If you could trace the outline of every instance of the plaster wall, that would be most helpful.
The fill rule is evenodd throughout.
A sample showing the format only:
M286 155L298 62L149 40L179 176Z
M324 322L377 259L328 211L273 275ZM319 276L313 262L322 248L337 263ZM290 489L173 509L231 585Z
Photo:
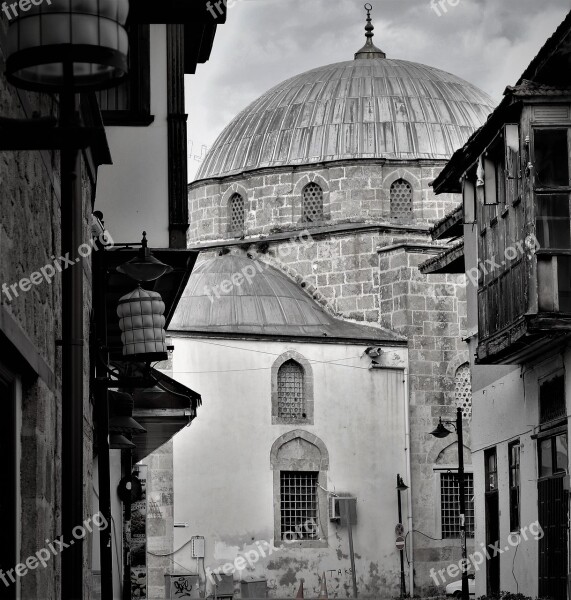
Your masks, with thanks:
M274 486L270 458L271 445L283 434L298 429L314 434L325 444L330 459L324 487L330 490L354 494L357 498L358 523L353 528L359 597L395 596L398 592L400 562L394 543L394 527L397 520L396 473L406 474L405 427L405 385L402 369L408 365L406 349L387 349L386 369L369 370L370 359L363 355L365 346L350 345L180 338L175 335L174 377L202 394L204 403L191 427L174 437L175 520L190 523L187 529L175 530L175 549L195 535L206 537L206 557L203 563L191 558L188 544L173 557L177 563L204 577L206 569L215 569L261 546L267 549L274 537ZM281 548L279 539L271 555L261 556L234 576L236 582L248 576L266 576L272 597L293 597L303 577L307 596L319 594L319 578L325 570L330 597L349 597L352 593L347 531L321 513L319 517L327 547L306 548L298 542ZM310 361L314 383L314 425L271 425L271 366L286 351L297 352ZM407 498L403 496L405 520L408 511Z

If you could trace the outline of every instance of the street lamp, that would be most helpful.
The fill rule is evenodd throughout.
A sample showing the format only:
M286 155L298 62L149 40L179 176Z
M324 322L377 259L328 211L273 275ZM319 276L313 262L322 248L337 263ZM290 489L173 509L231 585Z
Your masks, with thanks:
M454 426L458 439L458 466L460 514L460 533L461 537L462 567L462 600L469 600L468 569L466 538L466 522L465 517L466 513L465 502L465 481L463 447L462 408L457 408L457 414L456 421L443 421L440 417L438 426L430 434L437 438L442 439L453 433L444 425Z
M401 496L401 492L407 490L408 486L404 482L399 474L397 474L397 484L398 512L398 522L401 527L402 525L402 515ZM406 594L404 563L403 551L400 549L400 597L404 598Z

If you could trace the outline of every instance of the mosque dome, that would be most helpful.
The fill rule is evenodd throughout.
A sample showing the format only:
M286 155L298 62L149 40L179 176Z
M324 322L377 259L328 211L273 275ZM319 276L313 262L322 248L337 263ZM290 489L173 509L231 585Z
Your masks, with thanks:
M406 338L385 329L343 321L330 314L316 302L296 283L277 269L269 265L241 255L227 254L204 261L193 270L169 327L169 331L180 333L224 333L230 335L247 335L315 339L325 342L357 340L374 343L404 343Z
M483 124L494 107L494 101L477 87L450 73L418 63L387 58L385 53L372 44L372 27L369 17L366 29L367 42L352 61L336 63L314 69L289 79L268 91L242 111L223 131L208 153L197 175L197 180L224 177L262 168L313 164L347 159L446 160Z

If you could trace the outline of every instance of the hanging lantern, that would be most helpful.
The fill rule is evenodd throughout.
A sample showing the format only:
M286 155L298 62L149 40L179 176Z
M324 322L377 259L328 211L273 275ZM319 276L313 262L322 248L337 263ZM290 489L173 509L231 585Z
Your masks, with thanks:
M122 333L123 355L125 359L143 362L168 360L165 330L164 304L159 293L142 289L140 286L132 292L122 297L119 301L117 312Z
M129 9L129 0L29 0L15 4L5 3L9 22L7 40L6 78L15 86L36 91L55 92L72 89L78 92L101 89L116 85L128 72L128 36L124 27Z
M132 416L134 405L133 397L129 393L109 390L110 404L109 432L123 434L132 434L145 433L146 429L137 422Z

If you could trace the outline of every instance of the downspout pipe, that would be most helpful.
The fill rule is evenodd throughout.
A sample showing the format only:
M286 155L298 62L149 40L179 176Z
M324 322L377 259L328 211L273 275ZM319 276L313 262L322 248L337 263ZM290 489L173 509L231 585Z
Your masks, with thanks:
M62 415L61 445L62 467L62 533L64 541L70 545L61 556L62 573L61 582L61 600L77 600L83 598L84 563L84 540L75 540L72 533L75 526L81 526L85 519L84 510L84 380L83 265L79 262L63 270L62 275ZM68 148L61 151L61 251L63 256L75 260L79 247L83 242L83 210L81 176L81 158L78 150ZM60 96L60 119L62 126L73 126L76 122L76 97L70 85Z
M406 367L404 370L404 392L405 400L404 404L405 422L405 445L406 467L406 481L408 482L407 497L407 529L410 539L410 546L408 550L409 566L409 593L410 597L414 597L414 544L412 491L413 483L411 477L411 451L410 446L411 442L410 427L410 402L409 379L409 371Z

